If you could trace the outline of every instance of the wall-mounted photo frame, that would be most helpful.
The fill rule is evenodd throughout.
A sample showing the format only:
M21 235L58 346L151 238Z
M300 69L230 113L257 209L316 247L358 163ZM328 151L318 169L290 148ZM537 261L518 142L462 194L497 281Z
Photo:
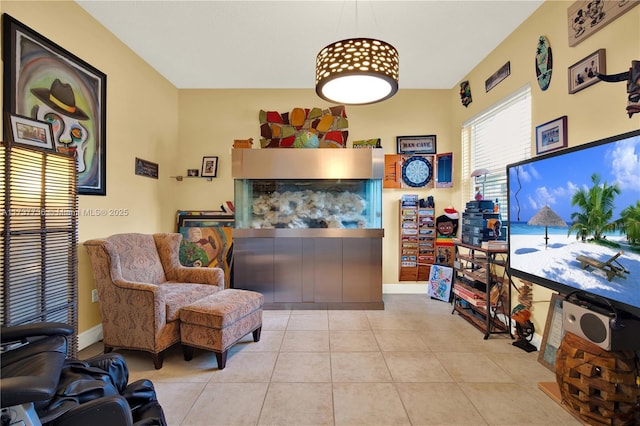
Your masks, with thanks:
M536 127L536 154L540 154L559 149L564 148L568 146L567 129L567 116L563 116L543 124Z
M14 114L7 113L6 118L10 125L10 129L9 140L16 144L32 147L47 151L55 151L52 127L50 123L36 120L26 117Z
M605 49L600 49L577 62L568 68L568 93L573 94L582 90L600 81L601 80L597 77L598 73L602 74L606 74L606 60Z
M198 177L199 175L199 170L197 169L188 169L187 172L187 176L190 177Z
M204 156L202 164L201 173L200 172L201 177L207 177L212 178L217 176L218 156Z
M567 8L568 40L569 46L573 47L580 43L621 16L640 3L636 0L628 1L624 0L620 1L604 1L578 0Z
M60 121L53 124L54 146L57 151L73 155L76 159L79 195L106 195L106 75L91 65L5 13L3 17L3 60L4 64L3 103L4 111L42 121L45 115L55 114ZM73 139L70 134L71 130L75 133Z
M485 91L488 92L510 75L510 60L501 67L492 75L485 81Z
M436 142L436 135L424 135L420 136L397 136L397 154L435 154L437 149Z
M159 167L158 163L156 163L138 158L136 156L135 161L135 174L141 176L158 179L159 175Z

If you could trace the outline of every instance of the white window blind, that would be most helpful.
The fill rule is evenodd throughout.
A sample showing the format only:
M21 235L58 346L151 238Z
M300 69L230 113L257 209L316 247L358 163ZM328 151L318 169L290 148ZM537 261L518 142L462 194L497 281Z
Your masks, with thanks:
M469 177L474 170L482 168L489 170L484 185L484 199L493 201L498 200L503 220L508 220L507 197L507 186L506 165L529 158L531 154L531 105L530 86L528 85L482 113L464 123L462 129L463 159L463 170L462 205L473 199L478 189L482 192L482 185L476 183L476 178Z

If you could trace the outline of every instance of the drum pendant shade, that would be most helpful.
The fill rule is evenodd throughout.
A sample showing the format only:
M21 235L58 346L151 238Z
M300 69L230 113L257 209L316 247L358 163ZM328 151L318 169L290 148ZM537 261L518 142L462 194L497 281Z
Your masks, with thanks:
M369 38L352 38L335 42L325 47L318 53L316 61L316 92L321 98L333 103L359 105L375 103L385 100L393 96L398 91L399 59L397 50L391 45L383 41Z

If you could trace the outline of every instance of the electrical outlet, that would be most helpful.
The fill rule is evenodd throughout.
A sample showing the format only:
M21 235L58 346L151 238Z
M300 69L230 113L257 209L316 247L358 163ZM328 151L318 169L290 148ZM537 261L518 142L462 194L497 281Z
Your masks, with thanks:
M91 293L92 303L98 302L98 296L97 289L93 289Z

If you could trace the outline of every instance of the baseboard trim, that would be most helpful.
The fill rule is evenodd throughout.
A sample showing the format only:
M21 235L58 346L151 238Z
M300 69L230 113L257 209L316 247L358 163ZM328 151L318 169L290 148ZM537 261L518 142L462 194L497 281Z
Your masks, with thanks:
M90 329L78 334L78 350L81 350L93 344L102 340L103 339L102 326L103 325L99 324Z
M397 284L383 284L383 289L382 287L383 294L427 294L428 286L427 284Z

